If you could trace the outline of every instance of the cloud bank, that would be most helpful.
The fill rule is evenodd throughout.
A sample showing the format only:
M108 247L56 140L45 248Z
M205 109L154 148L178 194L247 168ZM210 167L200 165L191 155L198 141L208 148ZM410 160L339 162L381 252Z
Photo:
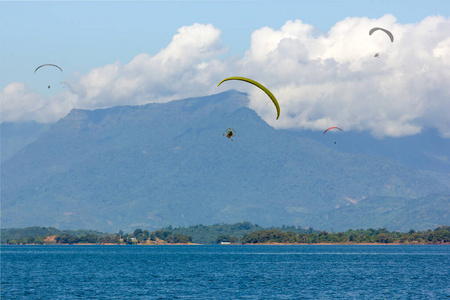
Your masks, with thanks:
M42 122L53 122L67 114L72 108L96 109L122 105L136 105L152 102L166 102L172 100L218 93L232 88L249 93L251 107L273 127L321 130L331 126L338 126L346 130L365 130L378 137L390 136L397 137L416 134L427 128L436 128L443 137L450 138L450 20L440 16L431 16L416 24L399 24L391 14L378 19L359 17L347 18L335 24L326 35L319 34L315 27L299 20L288 21L279 29L264 27L253 32L251 36L251 46L242 57L226 57L227 47L221 44L219 29L210 24L196 24L181 27L168 46L155 55L139 54L126 65L119 62L93 69L88 74L74 74L68 79L64 91L45 97L32 90L24 83L11 83L0 92L2 121L35 120ZM251 85L231 80L217 87L219 80L230 76L241 76L255 79L271 90L280 103L281 113L279 120L274 121L276 114L272 103L263 92ZM381 30L369 36L368 31L375 26L389 29L396 36L393 44Z

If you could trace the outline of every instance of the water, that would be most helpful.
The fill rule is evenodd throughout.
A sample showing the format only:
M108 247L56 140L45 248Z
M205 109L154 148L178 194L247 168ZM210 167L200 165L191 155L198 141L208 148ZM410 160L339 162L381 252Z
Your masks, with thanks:
M186 246L1 246L1 299L200 299L437 299L450 298L450 246L435 245L419 246L376 246L352 245L326 246L316 245L264 246L216 245Z

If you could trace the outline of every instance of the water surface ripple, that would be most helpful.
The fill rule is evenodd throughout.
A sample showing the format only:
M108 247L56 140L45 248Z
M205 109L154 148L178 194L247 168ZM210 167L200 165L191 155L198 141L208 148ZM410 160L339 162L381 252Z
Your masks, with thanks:
M386 246L344 245L335 246L323 245L285 245L257 246L224 245L168 246L1 246L1 299L215 299L437 299L450 298L450 247L440 245Z

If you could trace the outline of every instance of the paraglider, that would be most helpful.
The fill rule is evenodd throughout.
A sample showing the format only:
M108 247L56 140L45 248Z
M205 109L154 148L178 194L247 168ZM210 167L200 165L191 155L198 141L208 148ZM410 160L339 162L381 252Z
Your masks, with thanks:
M50 67L54 67L58 68L61 72L62 74L63 72L63 70L58 66L54 64L44 64L39 66L35 69L34 73L36 73L36 70L37 72L40 68L48 66ZM48 85L48 89L50 89L50 87L52 86Z
M391 42L393 43L394 39L394 38L393 34L389 31L383 28L377 27L372 28L369 32L369 35L372 35L375 31L380 30L386 33L388 36ZM376 53L373 57L380 58L379 53Z
M230 141L233 141L232 137L236 135L236 133L234 129L232 128L227 128L225 131L225 133L223 135L230 139L232 140Z
M327 129L326 129L323 134L324 136L326 132L332 129L337 129L341 131L342 131L342 129L338 127L331 127Z
M332 129L336 129L341 131L342 133L342 129L338 127L331 127L327 129L323 132L323 135L325 135L325 133ZM333 143L336 144L336 141Z
M35 69L34 73L36 73L37 70L45 66L52 66L58 68L61 72L62 74L63 72L63 71L59 66L52 64L44 64L39 66Z
M277 112L277 118L275 119L278 119L280 114L280 107L277 100L273 94L265 87L261 84L251 79L243 77L239 77L235 76L233 77L229 77L222 80L218 85L219 87L221 83L222 83L229 80L239 80L247 82L252 84L256 86L262 90L267 94L274 104L276 108Z
M392 33L389 31L383 28L377 27L372 28L369 32L369 35L372 35L375 31L380 30L384 31L389 37L391 42L395 41L394 40L394 37Z

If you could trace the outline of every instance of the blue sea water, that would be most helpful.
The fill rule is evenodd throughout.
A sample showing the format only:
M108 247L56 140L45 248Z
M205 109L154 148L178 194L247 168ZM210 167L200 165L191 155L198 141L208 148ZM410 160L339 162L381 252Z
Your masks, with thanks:
M337 246L323 245L256 245L139 246L1 246L1 299L439 299L450 298L450 246L438 245L386 246L342 245Z

